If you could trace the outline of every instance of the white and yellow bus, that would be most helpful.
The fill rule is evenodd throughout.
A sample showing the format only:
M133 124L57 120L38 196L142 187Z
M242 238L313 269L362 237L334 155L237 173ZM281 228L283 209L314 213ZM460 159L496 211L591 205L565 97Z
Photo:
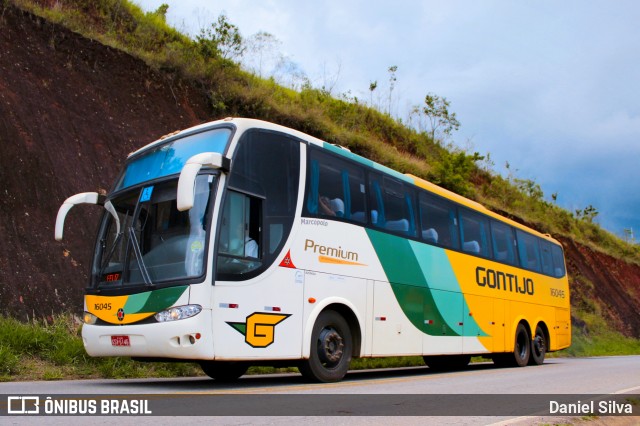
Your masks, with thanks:
M492 357L497 364L524 366L544 363L545 353L569 347L571 339L568 283L562 247L556 240L498 215L472 201L413 176L404 175L338 147L292 129L257 120L230 118L197 126L163 138L131 154L109 194L81 193L67 199L59 210L55 238L61 241L66 214L75 204L96 204L104 207L84 307L83 343L90 356L127 356L143 360L179 360L199 362L206 374L218 380L238 379L250 365L297 365L304 376L314 381L338 381L346 375L352 357L422 356L431 368L465 367L473 354Z

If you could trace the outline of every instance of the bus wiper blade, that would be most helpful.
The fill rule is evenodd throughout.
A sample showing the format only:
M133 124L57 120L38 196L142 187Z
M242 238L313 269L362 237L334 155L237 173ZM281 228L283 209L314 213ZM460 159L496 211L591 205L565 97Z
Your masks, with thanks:
M147 286L153 286L150 276L146 267L144 263L140 249L138 240L135 233L135 230L132 225L130 228L129 226L130 241L132 245L135 256L139 266L142 277L144 281Z
M114 254L119 243L123 235L123 233L118 233L115 238L113 243L109 250L109 251L103 262L99 275L102 276L105 270Z

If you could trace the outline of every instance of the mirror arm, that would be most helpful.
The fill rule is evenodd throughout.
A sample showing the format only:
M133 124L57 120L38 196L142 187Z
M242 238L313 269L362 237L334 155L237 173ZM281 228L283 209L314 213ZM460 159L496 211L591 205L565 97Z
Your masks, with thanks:
M190 210L193 206L194 202L195 180L202 167L209 167L226 172L230 171L230 160L219 153L209 152L205 152L191 157L187 161L182 170L179 177L177 193L177 210L184 211Z
M105 195L100 195L96 192L88 192L84 193L80 193L67 198L59 209L56 220L55 229L55 241L62 241L63 237L64 223L68 213L76 204L90 204L103 206L115 219L118 234L120 231L120 222L118 216L114 207L110 201L107 201Z

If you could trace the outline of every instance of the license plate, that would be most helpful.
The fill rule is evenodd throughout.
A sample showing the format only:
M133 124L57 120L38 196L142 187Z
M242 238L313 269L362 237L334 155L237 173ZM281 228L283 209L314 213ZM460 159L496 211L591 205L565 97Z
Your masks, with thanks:
M129 336L125 335L113 335L115 336L111 336L111 340L112 346L130 346L130 340Z

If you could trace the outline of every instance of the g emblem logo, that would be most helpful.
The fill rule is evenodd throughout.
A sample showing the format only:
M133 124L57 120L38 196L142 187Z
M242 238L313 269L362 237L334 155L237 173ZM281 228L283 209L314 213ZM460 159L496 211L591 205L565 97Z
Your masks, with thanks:
M246 317L246 323L228 322L226 323L245 336L245 342L251 346L257 348L263 348L267 347L273 343L275 339L275 326L290 316L292 314L260 313L256 312Z

